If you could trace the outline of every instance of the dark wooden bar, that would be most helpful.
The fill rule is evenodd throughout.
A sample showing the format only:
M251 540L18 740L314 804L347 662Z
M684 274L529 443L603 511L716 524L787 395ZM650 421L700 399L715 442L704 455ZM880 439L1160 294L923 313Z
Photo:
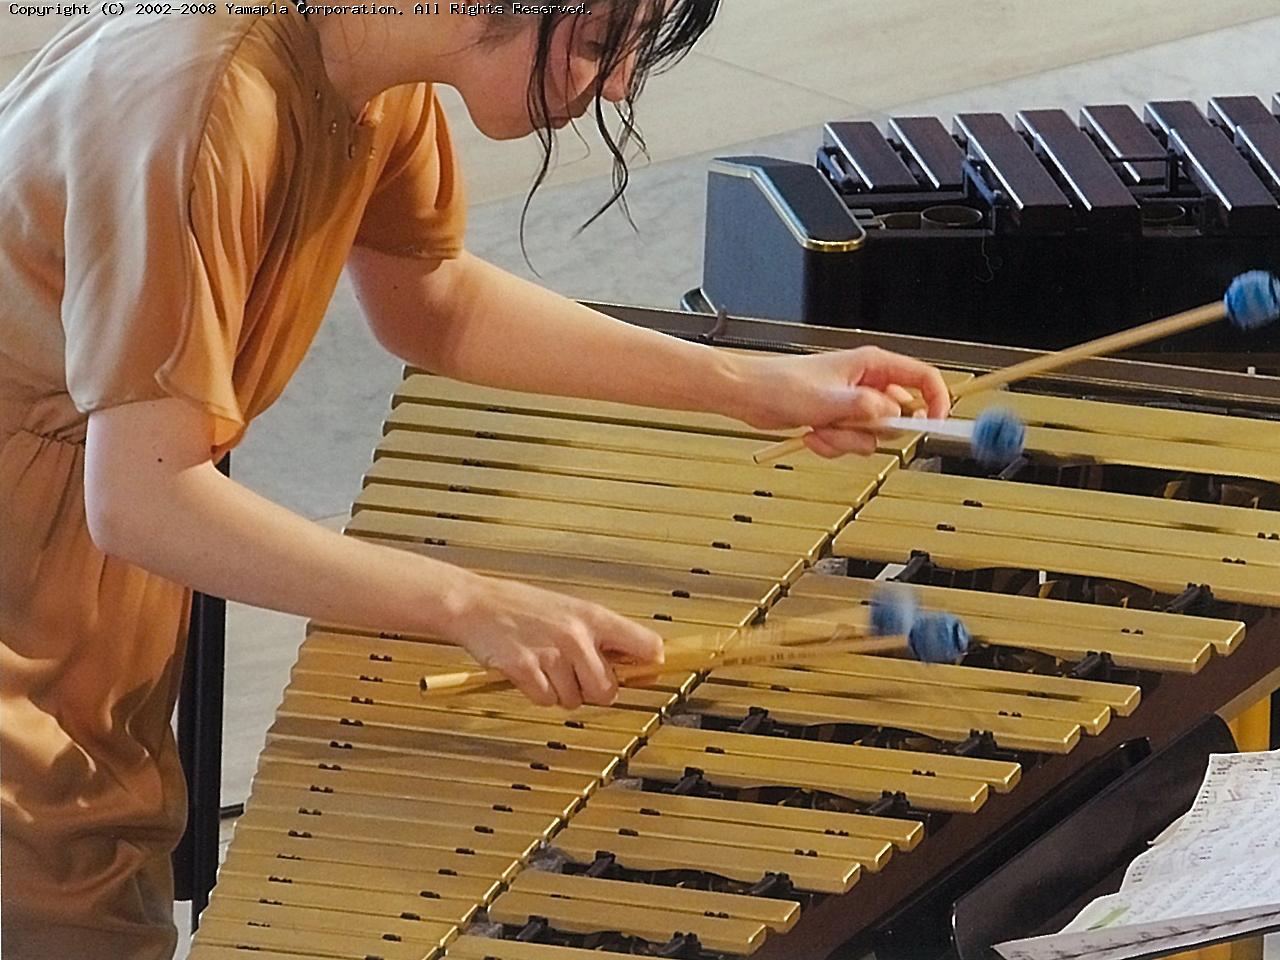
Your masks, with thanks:
M1176 101L1155 101L1147 104L1145 110L1145 120L1150 127L1159 131L1167 142L1173 130L1185 131L1196 130L1212 130L1212 126L1198 106L1190 101L1178 100Z
M955 130L967 140L969 159L981 165L990 187L1003 193L1009 202L1014 220L1022 228L1040 230L1065 230L1071 227L1074 217L1070 203L1027 145L1002 114L995 113L970 113L955 116Z
M865 189L877 191L916 190L919 184L908 168L874 123L867 121L827 123L825 130L825 139L850 172L854 173Z
M1225 129L1229 135L1234 135L1235 128L1243 124L1273 119L1271 114L1259 98L1252 96L1222 96L1209 99L1209 117L1211 121Z
M1269 115L1266 119L1239 125L1235 132L1235 144L1243 150L1258 174L1272 191L1280 191L1280 120Z
M1065 186L1075 199L1079 218L1087 225L1134 231L1142 227L1138 203L1090 138L1071 119L1065 111L1053 109L1021 111L1017 116L1018 130L1032 136L1034 150L1057 171L1059 184Z
M964 154L941 122L935 117L892 118L889 125L890 139L898 142L912 157L934 189L941 190L958 190L963 184Z
M1212 196L1219 210L1221 226L1238 231L1266 231L1280 227L1280 207L1275 198L1256 176L1248 163L1220 131L1209 126L1207 122L1204 128L1174 128L1170 134L1170 148L1183 160L1188 174L1201 190Z
M1157 158L1165 155L1165 148L1130 107L1126 105L1096 105L1083 108L1080 119L1080 126L1098 142L1105 156L1115 160L1126 158ZM1142 161L1124 159L1119 165L1119 174L1133 184L1158 183L1165 178L1166 164L1159 159Z

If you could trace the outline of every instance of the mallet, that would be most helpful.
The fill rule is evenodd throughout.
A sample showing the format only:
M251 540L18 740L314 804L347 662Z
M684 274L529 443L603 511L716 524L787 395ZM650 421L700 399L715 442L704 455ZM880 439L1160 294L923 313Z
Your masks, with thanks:
M1239 274L1232 282L1222 300L1055 352L1041 355L957 385L951 392L952 400L1019 380L1061 369L1081 361L1125 350L1226 319L1239 330L1256 330L1280 318L1280 277L1262 269ZM794 437L763 448L752 455L755 463L765 463L796 452L805 446L802 437ZM903 429L926 429L917 424Z
M872 601L869 634L846 626L809 622L772 624L667 641L663 664L615 663L613 672L621 685L672 671L701 671L731 665L796 663L846 653L870 654L908 651L923 662L954 663L967 651L971 637L958 617L940 612L919 613L910 592L882 590ZM491 669L423 676L419 687L424 698L509 686L512 681L499 670Z

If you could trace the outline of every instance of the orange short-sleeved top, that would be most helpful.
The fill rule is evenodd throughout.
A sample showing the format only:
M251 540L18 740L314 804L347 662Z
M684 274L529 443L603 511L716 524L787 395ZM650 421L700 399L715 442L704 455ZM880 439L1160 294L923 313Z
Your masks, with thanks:
M206 16L91 16L70 25L0 93L0 382L0 434L27 426L33 407L43 406L39 427L50 430L48 407L62 398L61 418L84 421L90 411L138 400L176 396L198 404L216 417L216 453L235 444L249 420L276 399L312 341L353 243L429 260L456 257L463 241L464 198L444 117L429 84L405 85L379 95L356 122L327 78L314 28L297 12L258 16L229 14Z

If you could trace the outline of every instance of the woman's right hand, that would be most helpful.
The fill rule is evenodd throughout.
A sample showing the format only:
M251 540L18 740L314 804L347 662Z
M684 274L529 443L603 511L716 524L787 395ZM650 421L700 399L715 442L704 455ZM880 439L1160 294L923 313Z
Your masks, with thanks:
M558 705L572 709L585 703L607 705L616 698L618 685L609 659L638 663L661 664L663 643L659 634L596 604L513 581L477 575L468 585L466 599L444 638L464 647L481 665L502 671L533 703L544 706Z

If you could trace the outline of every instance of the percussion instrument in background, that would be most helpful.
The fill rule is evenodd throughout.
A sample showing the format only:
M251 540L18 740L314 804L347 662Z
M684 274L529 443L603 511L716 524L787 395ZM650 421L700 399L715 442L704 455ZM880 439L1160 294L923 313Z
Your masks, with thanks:
M958 113L949 126L936 117L893 117L882 127L868 120L827 123L815 165L758 156L726 157L712 162L708 182L704 267L701 285L684 299L695 310L970 341L1054 349L1216 300L1232 277L1249 269L1280 269L1280 93L1269 104L1253 96L1215 96L1204 109L1189 101L1151 101L1139 112L1123 104L1087 105L1074 117L1059 109L1026 109L1009 118L995 112ZM1276 369L1280 333L1270 330L1245 344L1228 329L1205 329L1142 349L1143 358L1235 368Z

